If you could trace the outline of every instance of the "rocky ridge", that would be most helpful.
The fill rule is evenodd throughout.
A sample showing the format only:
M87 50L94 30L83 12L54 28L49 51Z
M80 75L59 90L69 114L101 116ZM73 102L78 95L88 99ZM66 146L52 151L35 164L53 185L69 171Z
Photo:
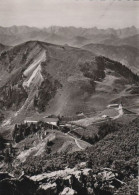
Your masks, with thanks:
M49 194L58 195L64 195L68 194L73 195L77 194L78 195L87 195L104 194L108 195L113 193L114 191L122 186L126 185L126 183L122 182L120 179L120 174L115 171L108 168L103 168L98 171L95 174L92 169L86 167L86 163L82 163L72 169L71 168L67 168L64 170L54 171L56 172L44 173L39 175L35 175L30 177L23 174L17 179L7 173L0 173L0 184L2 195L8 194L6 190L12 189L8 192L19 194L24 194L22 195L28 194L30 195L35 193L38 195ZM21 186L24 184L24 187Z

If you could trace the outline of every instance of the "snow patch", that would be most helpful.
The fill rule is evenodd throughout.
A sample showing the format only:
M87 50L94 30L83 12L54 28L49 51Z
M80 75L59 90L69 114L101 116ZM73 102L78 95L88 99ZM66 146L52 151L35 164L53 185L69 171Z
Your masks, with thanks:
M32 74L29 78L28 80L23 82L23 86L25 89L25 87L29 88L30 85L34 78L37 76L39 77L41 82L43 81L43 78L41 74L41 65L37 65L39 66L34 70Z
M24 103L23 105L14 115L15 117L18 116L19 113L23 110L24 106ZM28 99L27 97L26 102Z
M46 56L44 51L42 54L41 52L41 55L36 59L34 61L23 73L24 76L28 77L30 73L31 74L33 72L40 63L45 61L46 60Z

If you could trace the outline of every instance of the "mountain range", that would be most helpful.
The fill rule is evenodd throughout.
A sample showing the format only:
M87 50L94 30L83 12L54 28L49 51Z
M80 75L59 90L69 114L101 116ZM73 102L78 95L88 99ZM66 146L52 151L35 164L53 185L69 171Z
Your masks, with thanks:
M11 27L0 27L0 43L7 45L13 46L14 45L20 44L27 41L34 40L49 42L51 43L63 45L64 44L68 44L72 46L78 46L76 47L82 46L86 44L93 43L103 43L111 45L130 45L138 48L139 44L138 39L139 29L133 26L131 27L120 29L114 29L110 28L106 29L99 29L95 27L91 28L86 28L66 27L62 27L54 26L40 29L40 28L24 26L13 26Z

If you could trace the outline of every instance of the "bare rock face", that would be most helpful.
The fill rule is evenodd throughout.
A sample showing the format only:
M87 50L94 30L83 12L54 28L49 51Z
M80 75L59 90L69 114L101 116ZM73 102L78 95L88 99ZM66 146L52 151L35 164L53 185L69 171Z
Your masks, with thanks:
M106 195L110 195L114 194L114 192L122 186L126 185L124 182L120 181L120 178L118 173L108 168L105 168L100 170L96 173L94 173L92 169L86 168L81 169L82 164L81 167L76 167L72 169L68 168L64 170L55 171L50 173L45 173L29 177L29 176L22 175L19 179L14 178L6 173L2 173L0 174L0 178L3 178L0 180L0 184L1 194L3 195L8 194L8 191L12 193L15 193L20 195L24 195L28 194L29 195L33 195L34 193L38 195L47 195L45 194L54 195L67 195L65 194L74 195L101 195L105 194Z
M57 187L56 183L50 184L52 183L45 183L41 185L40 185L37 191L37 195L53 194L55 194L53 195L57 194Z
M68 187L64 188L64 189L60 194L60 195L64 195L68 194L72 195L76 195L78 193L76 191Z
M98 194L113 194L115 190L125 184L124 182L120 181L119 174L116 172L108 168L105 168L100 170L96 173L93 172L92 169L86 168L82 168L82 165L76 167L72 169L68 168L64 170L57 171L49 173L45 173L38 175L37 175L30 177L30 181L31 180L38 184L39 187L37 191L39 195L46 194L58 194L62 195L67 194L91 195Z

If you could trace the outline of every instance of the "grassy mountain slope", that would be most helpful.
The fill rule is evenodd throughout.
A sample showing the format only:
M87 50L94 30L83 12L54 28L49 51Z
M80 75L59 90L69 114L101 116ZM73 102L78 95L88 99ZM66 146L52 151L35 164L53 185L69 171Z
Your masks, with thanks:
M113 123L113 129L111 129L111 132L102 139L99 140L101 141L96 141L96 142L93 146L88 148L84 151L79 152L71 154L57 158L57 156L53 156L53 162L55 161L54 165L55 164L60 160L64 162L66 158L67 159L71 159L70 164L71 168L72 167L77 163L77 159L78 157L78 161L82 162L87 160L89 159L93 162L94 169L97 169L102 166L110 167L114 165L113 163L120 162L124 161L123 162L128 164L131 161L137 162L137 143L138 137L137 139L137 134L139 123L139 119L137 116L137 118L128 123L123 125L117 126L118 123ZM136 172L138 167L134 167ZM121 164L122 167L125 164ZM103 135L103 131L101 131L102 133ZM100 127L103 128L103 126ZM130 178L125 178L128 179Z
M9 48L11 47L1 44L0 45L0 53L4 52L3 51L8 49Z
M101 55L109 58L113 60L118 61L123 64L125 65L135 73L138 73L139 69L138 65L139 63L139 50L137 48L128 46L126 45L117 46L113 46L101 44L89 44L84 46L83 45L83 49L87 49L87 50L91 51L97 55Z
M114 46L127 45L133 47L137 47L135 48L139 49L139 34L138 34L124 38L117 38L113 39L109 38L111 39L106 39L106 40L99 42L106 45L116 45Z
M58 154L51 155L45 154L42 156L34 156L28 157L24 163L16 168L16 170L20 171L24 168L26 175L37 175L41 173L48 172L52 172L52 175L55 170L59 170L64 169L68 166L68 167L73 168L79 163L83 162L87 162L89 167L91 167L94 173L94 174L98 172L105 167L109 168L119 174L119 179L124 183L120 188L111 190L110 186L106 186L106 194L111 194L109 195L116 194L137 194L137 178L138 174L137 165L137 148L138 136L137 136L139 125L139 117L123 125L119 125L116 121L110 128L108 123L107 126L111 131L103 137L92 146L83 151L79 151L72 153L60 155ZM99 135L103 135L105 129L105 133L108 129L104 128L105 123L103 127L102 124L100 128L101 134ZM99 193L95 192L94 194L105 194L101 191L105 185L101 188L98 187ZM35 166L34 164L35 161Z
M139 82L139 78L127 68L120 63L104 57L97 57L92 52L77 48L66 46L61 46L35 41L31 41L14 47L0 55L0 65L1 69L0 76L0 101L2 109L14 112L15 119L16 117L18 122L26 117L25 116L33 115L37 112L43 112L46 114L51 114L73 116L78 112L91 113L95 113L104 109L108 103L115 100L120 101L120 96L131 94L124 90L134 84Z

